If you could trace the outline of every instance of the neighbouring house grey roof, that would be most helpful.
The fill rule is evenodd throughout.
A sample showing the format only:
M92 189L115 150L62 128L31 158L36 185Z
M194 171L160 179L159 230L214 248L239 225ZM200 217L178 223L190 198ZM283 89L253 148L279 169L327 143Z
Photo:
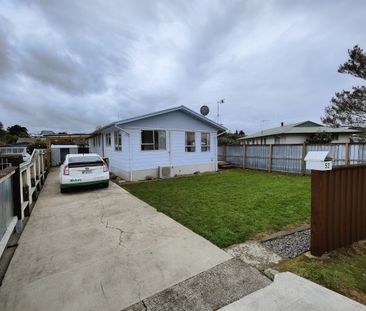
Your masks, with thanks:
M41 136L50 135L55 135L55 132L51 130L42 130L40 133Z
M96 134L112 126L119 125L121 125L132 122L157 116L164 114L173 112L177 111L181 111L191 116L192 117L212 126L217 129L222 131L226 131L228 129L222 125L217 123L198 113L190 109L183 105L179 106L163 110L147 114L134 117L114 122L111 123L103 127L98 129L91 134Z
M347 133L351 134L360 132L356 130L344 128L335 128L327 127L317 123L310 121L300 122L286 125L269 129L254 133L238 139L239 140L244 140L263 137L282 135L301 134L312 134L321 132L332 133Z
M36 140L35 138L29 137L19 137L16 142L16 144L31 144L35 142Z

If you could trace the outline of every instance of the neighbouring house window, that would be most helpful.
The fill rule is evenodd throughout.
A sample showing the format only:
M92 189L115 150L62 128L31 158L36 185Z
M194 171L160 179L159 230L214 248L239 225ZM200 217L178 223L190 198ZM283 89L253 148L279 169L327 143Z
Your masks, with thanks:
M201 152L211 151L210 150L210 133L201 133Z
M166 150L166 131L156 130L142 130L141 133L141 149L142 151L153 150Z
M111 133L107 133L105 137L106 137L106 146L111 146Z
M281 137L277 136L275 138L275 144L280 144L280 138Z
M188 152L195 152L195 132L185 132L185 151Z
M115 151L121 151L122 149L122 139L121 132L119 131L115 131L114 134L114 141Z
M99 134L97 137L97 146L100 147L101 141L101 137Z

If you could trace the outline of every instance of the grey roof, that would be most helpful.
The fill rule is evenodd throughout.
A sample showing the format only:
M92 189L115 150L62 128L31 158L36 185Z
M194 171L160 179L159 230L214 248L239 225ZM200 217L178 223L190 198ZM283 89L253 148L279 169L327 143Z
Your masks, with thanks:
M105 129L115 125L121 125L132 122L157 116L160 115L172 112L179 111L186 113L192 117L200 120L203 122L208 124L214 127L219 130L225 131L228 129L222 125L217 123L198 113L190 109L185 106L181 105L182 106L179 106L163 110L147 114L134 117L114 122L111 123L103 127L98 129L91 134L95 134L98 133Z
M359 132L358 130L354 130L345 128L335 128L327 127L317 123L310 121L300 122L286 125L261 131L253 134L248 135L242 138L237 139L240 140L245 140L255 138L266 137L271 136L295 134L310 134L322 132L331 133L348 133L350 134Z

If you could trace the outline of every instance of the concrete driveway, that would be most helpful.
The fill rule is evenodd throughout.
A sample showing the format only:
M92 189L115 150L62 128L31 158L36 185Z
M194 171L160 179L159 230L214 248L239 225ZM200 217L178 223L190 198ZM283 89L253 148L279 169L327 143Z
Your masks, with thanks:
M109 189L100 189L64 194L59 193L57 169L50 172L30 219L20 239L19 244L0 290L0 310L120 310L128 306L221 263L232 257L204 239L130 194L111 182Z

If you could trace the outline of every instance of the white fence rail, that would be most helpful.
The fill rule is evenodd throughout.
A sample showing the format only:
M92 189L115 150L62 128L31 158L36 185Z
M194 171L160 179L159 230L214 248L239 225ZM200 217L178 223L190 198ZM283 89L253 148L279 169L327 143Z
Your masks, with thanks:
M232 146L221 146L218 150L218 160L228 161L235 166L252 169L300 174L309 174L305 169L305 165L304 156L310 151L328 151L333 160L333 165L337 166L342 165L360 164L366 162L366 144L328 144L324 145L300 144L290 144L286 145L254 145Z
M17 166L13 166L0 171L0 231L0 257L4 250L12 232L16 226L17 231L22 231L23 221L25 217L30 215L33 206L44 183L47 173L46 150L42 149L35 149L26 162L21 163ZM8 167L14 159L10 156L2 155L0 157L5 164L5 159Z

